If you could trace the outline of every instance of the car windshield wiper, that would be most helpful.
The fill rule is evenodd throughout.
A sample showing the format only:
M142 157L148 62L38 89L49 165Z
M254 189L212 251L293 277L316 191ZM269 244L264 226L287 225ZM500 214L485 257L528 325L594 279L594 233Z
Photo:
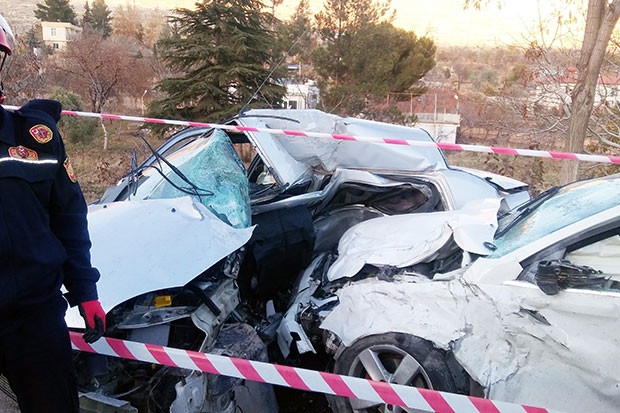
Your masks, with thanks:
M135 148L132 149L132 154L130 166L130 171L128 175L128 190L131 195L135 195L137 191L138 183L137 177L139 172L142 172L138 170L138 165L136 153Z
M529 202L516 208L516 214L513 219L500 230L495 234L495 238L502 236L518 223L528 216L535 210L545 201L554 195L559 191L560 187L558 186L553 186L539 195Z
M205 196L211 196L215 194L212 191L200 188L184 175L178 168L168 161L165 157L152 147L144 137L141 138L151 153L154 158L152 164L133 169L135 152L132 155L132 166L129 177L129 190L131 190L132 182L135 187L132 194L135 195L138 186L137 181L139 179L138 174L141 174L144 169L149 168L155 169L164 180L173 187L178 190L189 195L200 197ZM182 187L173 182L163 171L162 163L169 167L172 172L178 176L181 180L189 185L189 187ZM206 133L200 136L204 136Z
M260 118L275 119L288 121L299 124L302 122L297 119L295 119L290 117L286 117L281 115L263 114L248 114L244 112L243 112L231 119L256 118Z

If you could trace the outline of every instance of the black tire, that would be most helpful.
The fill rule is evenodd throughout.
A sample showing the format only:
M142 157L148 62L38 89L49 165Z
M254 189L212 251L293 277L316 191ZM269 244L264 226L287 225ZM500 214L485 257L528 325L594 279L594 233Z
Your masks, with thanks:
M430 342L417 337L401 333L388 333L361 338L349 347L343 350L334 362L334 373L349 376L365 378L393 383L454 393L467 394L469 390L469 377L457 363L452 354L435 348ZM355 411L370 412L404 412L403 408L397 406L373 403L344 397L328 396L329 403L334 412L351 412Z

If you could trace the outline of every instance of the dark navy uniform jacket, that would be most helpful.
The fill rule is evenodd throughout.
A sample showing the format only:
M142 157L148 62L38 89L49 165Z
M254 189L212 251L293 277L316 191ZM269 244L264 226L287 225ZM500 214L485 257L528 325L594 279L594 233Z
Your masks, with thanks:
M10 112L0 107L0 319L16 311L33 310L58 295L62 284L66 287L69 304L74 305L98 298L95 284L100 274L90 263L90 243L86 218L87 206L66 154L62 140L55 125L61 114L61 106L59 102L48 100L34 100L21 107L19 111Z

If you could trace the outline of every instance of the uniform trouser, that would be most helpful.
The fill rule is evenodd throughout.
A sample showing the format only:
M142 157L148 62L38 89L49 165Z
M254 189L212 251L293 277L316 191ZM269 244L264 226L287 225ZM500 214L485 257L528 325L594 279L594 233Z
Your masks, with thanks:
M14 315L10 321L0 321L0 372L7 378L12 389L17 397L20 410L24 413L37 412L64 413L79 412L79 406L75 371L73 366L71 345L68 330L63 317L67 306L61 296L62 304L57 300L52 304L43 306L35 312Z

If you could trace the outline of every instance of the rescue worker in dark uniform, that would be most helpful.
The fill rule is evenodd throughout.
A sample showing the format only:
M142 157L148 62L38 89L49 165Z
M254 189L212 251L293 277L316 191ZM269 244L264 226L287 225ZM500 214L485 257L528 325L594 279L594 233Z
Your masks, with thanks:
M90 243L86 218L87 207L56 126L61 114L60 102L48 100L32 100L13 113L0 107L0 371L8 380L22 412L79 412L78 394L69 333L64 319L67 303L72 306L78 305L86 325L85 340L90 343L100 338L105 329L105 314L98 300L96 285L100 275L90 262ZM0 79L5 60L13 52L14 36L4 18L0 14ZM0 103L5 99L0 85ZM64 296L61 289L64 284L66 292Z

